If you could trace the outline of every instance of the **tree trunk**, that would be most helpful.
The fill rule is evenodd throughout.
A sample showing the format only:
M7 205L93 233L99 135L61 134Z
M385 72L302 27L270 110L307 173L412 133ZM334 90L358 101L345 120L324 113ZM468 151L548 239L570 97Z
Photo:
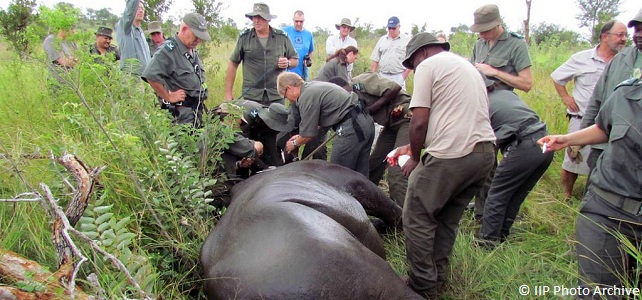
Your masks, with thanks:
M523 21L524 25L524 36L526 43L530 45L530 20L531 6L532 0L525 0L527 10L526 19Z

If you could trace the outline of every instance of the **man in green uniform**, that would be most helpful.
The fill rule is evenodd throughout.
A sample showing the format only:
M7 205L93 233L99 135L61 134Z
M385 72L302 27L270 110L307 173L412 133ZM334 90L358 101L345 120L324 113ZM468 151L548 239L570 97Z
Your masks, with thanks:
M359 95L360 100L365 102L367 108L376 123L383 126L369 159L369 179L377 185L382 179L387 166L386 157L389 152L398 147L409 144L409 126L411 114L408 108L411 97L397 82L384 77L378 73L367 72L352 78L352 85L339 77L332 77L329 81L345 88ZM397 165L388 167L388 173L387 178L390 196L399 206L403 207L407 188L408 180L401 171L401 167Z
M177 34L166 42L164 46L157 52L143 72L142 77L155 91L162 99L175 107L173 114L175 118L174 122L180 124L191 124L195 127L200 127L201 115L205 108L204 101L209 97L204 72L203 63L196 49L201 42L211 40L206 27L205 19L199 13L188 13L184 18Z
M242 98L258 102L265 106L273 102L285 103L283 98L278 95L276 87L276 76L283 71L298 65L298 55L290 40L282 30L271 27L269 23L275 16L270 14L269 7L264 3L255 3L251 12L244 15L253 22L253 28L242 31L237 41L236 46L230 58L227 69L225 81L225 100L234 100L233 88L238 66L243 62L243 73Z
M113 39L112 35L113 29L106 27L99 27L95 34L96 36L96 42L90 50L90 54L104 56L110 55L111 52L114 60L120 60L120 54L116 46L111 45L112 39ZM95 57L94 60L96 63L100 63L104 62L104 57Z
M629 28L634 28L633 45L624 49L617 54L605 68L596 85L587 107L581 123L580 128L585 128L589 127L595 123L595 119L601 108L602 104L613 92L616 86L625 80L636 77L640 79L640 73L642 66L642 11L641 9L631 21L627 24ZM591 182L590 177L593 169L595 168L598 158L607 145L605 143L591 145L590 153L587 159L587 163L590 169L589 177L586 182Z

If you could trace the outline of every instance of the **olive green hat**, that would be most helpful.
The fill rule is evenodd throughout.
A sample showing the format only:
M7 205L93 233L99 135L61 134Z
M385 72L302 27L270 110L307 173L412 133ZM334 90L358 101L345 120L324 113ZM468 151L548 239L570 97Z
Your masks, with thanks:
M270 14L270 10L268 5L264 3L255 3L253 6L253 11L245 14L246 18L252 19L252 17L257 16L257 15L264 19L268 21L277 17L276 15L272 15Z
M153 21L148 24L148 30L145 31L146 34L150 34L158 32L158 33L162 33L162 25L160 21Z
M294 118L289 118L289 114L284 105L279 103L273 103L268 106L270 107L260 109L258 113L259 117L272 129L276 131L285 132L291 131L294 127Z
M408 69L413 69L410 60L413 54L418 50L424 46L429 45L440 45L444 50L449 51L451 45L447 42L442 42L437 39L432 33L423 32L418 34L411 38L406 47L406 56L401 64Z
M184 16L183 21L192 31L194 35L204 41L210 41L211 38L208 32L206 22L203 16L198 13L194 12L193 13L189 13Z
M636 24L641 23L642 23L642 8L635 16L634 18L629 21L627 26L630 28L635 26Z
M344 25L349 27L351 32L352 31L355 29L355 26L352 25L350 19L348 18L342 18L340 22L334 25L337 30L341 29L339 28Z
M112 35L113 30L111 28L105 27L99 27L96 32L95 35L99 36L103 36L111 38L113 38Z
M499 10L497 6L493 4L489 4L481 7L474 11L474 24L469 28L473 32L484 32L489 30L501 24L502 22L500 15Z

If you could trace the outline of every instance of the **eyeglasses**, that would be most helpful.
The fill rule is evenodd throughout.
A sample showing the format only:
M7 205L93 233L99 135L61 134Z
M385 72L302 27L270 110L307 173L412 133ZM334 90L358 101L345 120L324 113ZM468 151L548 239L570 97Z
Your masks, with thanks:
M399 27L389 27L386 29L390 30L394 30L398 28Z
M295 24L296 23L302 23L305 21L303 20L293 20Z
M618 37L619 38L627 37L628 39L628 34L626 33L613 33L607 32L606 34L610 35L614 35Z

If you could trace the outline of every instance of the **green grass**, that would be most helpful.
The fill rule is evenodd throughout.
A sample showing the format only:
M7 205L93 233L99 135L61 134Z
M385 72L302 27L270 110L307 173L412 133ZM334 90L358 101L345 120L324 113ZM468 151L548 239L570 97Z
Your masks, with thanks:
M193 233L186 233L178 222L176 241L163 240L159 235L151 236L147 231L159 230L149 224L149 212L143 204L145 199L136 188L136 180L142 185L144 193L154 201L169 195L174 185L163 182L149 184L146 176L161 169L158 150L152 142L157 139L155 128L169 126L154 117L153 98L149 92L141 93L110 80L107 86L108 93L101 93L102 85L92 84L91 74L84 74L83 81L88 103L100 121L95 122L74 94L53 95L47 91L45 66L36 59L21 63L0 39L0 90L3 94L0 107L0 153L11 158L0 160L0 198L7 199L45 183L51 187L64 206L71 192L62 179L73 181L65 170L46 158L34 159L20 158L24 154L38 153L47 157L51 151L57 158L64 153L74 153L92 167L108 166L101 176L105 202L113 205L114 213L120 218L127 216L135 220L129 229L137 234L131 251L150 257L156 273L168 275L176 265L169 265L165 254L158 249L175 246L190 250L184 254L189 258L198 254L200 235L206 234L214 219L193 228ZM470 212L466 212L462 220L450 264L448 280L443 299L501 299L536 298L532 296L521 297L518 292L519 285L576 286L576 260L572 245L575 219L585 177L579 177L576 189L576 198L564 201L559 175L563 155L559 152L548 170L524 203L509 240L493 252L473 247L471 243L477 228ZM36 202L9 204L0 202L0 246L17 252L52 269L56 269L56 260L50 240L50 226L43 208ZM534 87L529 93L517 93L546 121L550 133L566 133L565 109L554 90L549 75L557 66L577 50L566 46L553 47L532 47ZM213 107L223 101L225 68L235 42L227 41L219 44L212 44L205 59L209 92L208 106ZM156 295L174 299L201 297L198 293L185 293L185 285L198 286L197 268L155 281L153 289ZM402 233L385 236L388 260L397 273L404 274L407 268ZM359 40L360 56L355 65L355 76L370 68L369 56L376 40ZM474 37L461 36L451 40L453 52L468 58ZM314 77L325 58L324 39L317 39L311 72ZM240 95L242 74L240 67L236 78L235 95ZM109 134L103 134L96 124L101 124ZM407 84L411 91L413 84L411 79ZM106 272L105 278L117 277Z

